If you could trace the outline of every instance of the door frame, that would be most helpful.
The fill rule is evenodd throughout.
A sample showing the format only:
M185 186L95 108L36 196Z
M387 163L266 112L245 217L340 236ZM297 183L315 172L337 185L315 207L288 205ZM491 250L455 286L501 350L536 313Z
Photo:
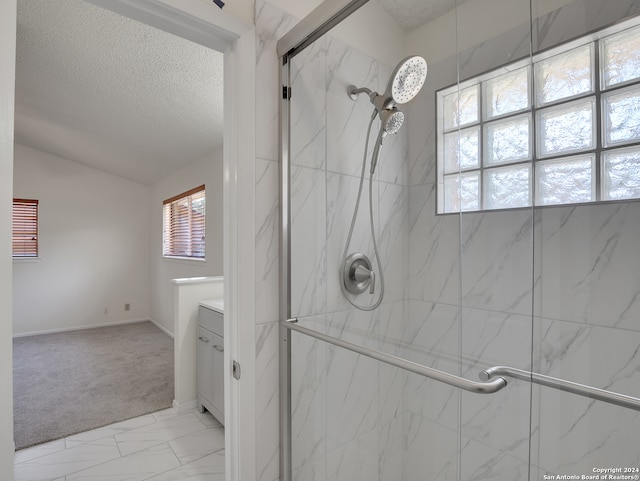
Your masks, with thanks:
M256 478L255 394L255 167L255 28L217 8L200 0L85 0L91 3L213 49L224 53L224 77L223 220L225 331L225 372L229 374L225 376L225 472L227 481L250 481ZM13 108L8 109L0 125L2 137L13 139ZM15 79L15 57L4 55L0 59L7 74ZM242 367L242 383L231 376L231 360L236 360ZM12 480L13 467L12 463L1 463L0 478ZM9 14L4 21L15 26L17 19L14 0L7 7ZM3 389L11 393L12 379L4 370L1 381ZM13 453L0 453L0 459L13 459ZM15 97L6 100L11 108ZM11 331L11 315L7 319ZM8 281L10 287L12 278L9 272ZM2 276L3 285L8 276ZM13 417L7 420L13 425Z

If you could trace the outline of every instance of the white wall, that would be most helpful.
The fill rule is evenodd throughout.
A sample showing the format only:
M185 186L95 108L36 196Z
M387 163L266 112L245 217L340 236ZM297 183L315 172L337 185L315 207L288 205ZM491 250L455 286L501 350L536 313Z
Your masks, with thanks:
M0 427L0 478L9 481L13 481L13 454L14 450L13 433L12 351L12 326L11 322L12 302L11 245L11 202L13 186L13 136L15 89L15 71L16 27L16 0L3 0L0 4L0 74Z
M173 318L174 314L173 287L170 281L177 278L212 276L223 276L223 234L222 230L223 214L223 206L222 202L223 190L222 150L220 149L203 158L192 162L178 171L162 180L150 188L150 318L170 332L174 332ZM205 183L206 189L206 261L168 259L162 257L162 201L167 199Z
M458 52L471 48L520 26L529 27L530 17L537 18L545 15L573 2L572 0L517 0L473 0L458 4L456 9L450 11L427 24L413 30L407 34L406 47L408 52L423 55L429 64L435 63L453 56ZM576 25L585 19L577 17ZM499 22L496 18L496 12L500 12ZM492 28L485 28L490 24Z
M389 66L395 66L405 55L405 33L376 2L370 1L330 31L330 35L344 42L348 45L372 57Z
M370 1L333 28L330 32L331 36L388 65L394 65L404 57L405 47L405 32L376 2ZM294 2L287 0L265 0L270 4L294 18L302 19L323 3L323 0L298 0ZM379 34L384 31L384 35Z
M195 161L151 187L146 186L21 145L16 143L14 186L16 197L39 199L39 260L14 261L14 335L92 326L150 318L157 322L169 332L173 332L173 295L171 279L177 278L222 275L222 151L217 151L206 157ZM207 258L205 262L162 258L162 201L203 183L207 184ZM124 303L130 303L131 311L124 311Z
M58 157L15 143L14 191L15 197L39 199L39 260L13 261L14 307L14 335L72 328L88 327L125 321L149 318L149 187ZM131 311L124 311L124 303L130 303Z

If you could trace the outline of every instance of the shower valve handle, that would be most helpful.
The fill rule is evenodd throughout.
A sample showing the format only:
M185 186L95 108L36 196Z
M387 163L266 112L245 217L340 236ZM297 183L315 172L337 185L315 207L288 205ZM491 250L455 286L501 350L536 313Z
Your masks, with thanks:
M355 269L354 276L356 281L360 282L364 281L368 279L369 281L369 293L373 295L375 288L375 272L366 268L366 267L362 265L358 265Z

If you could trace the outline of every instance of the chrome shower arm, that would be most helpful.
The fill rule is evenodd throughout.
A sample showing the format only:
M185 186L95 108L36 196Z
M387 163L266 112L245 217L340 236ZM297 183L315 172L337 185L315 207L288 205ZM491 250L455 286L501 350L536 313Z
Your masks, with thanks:
M347 92L350 98L355 101L360 94L367 94L372 101L379 94L365 87L358 88L354 85L350 85L347 89Z
M355 102L360 94L367 94L372 104L376 107L376 111L380 112L386 109L390 109L394 107L394 101L390 98L386 98L378 93L369 89L365 87L358 88L354 85L350 85L347 89L348 96Z

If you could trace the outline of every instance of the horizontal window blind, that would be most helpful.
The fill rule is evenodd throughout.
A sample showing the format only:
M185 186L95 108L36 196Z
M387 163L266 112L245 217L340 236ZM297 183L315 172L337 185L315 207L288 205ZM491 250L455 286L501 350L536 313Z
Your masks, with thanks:
M12 245L13 247L13 257L38 257L38 200L20 199L13 199Z
M205 259L205 184L163 201L163 257L185 257Z

